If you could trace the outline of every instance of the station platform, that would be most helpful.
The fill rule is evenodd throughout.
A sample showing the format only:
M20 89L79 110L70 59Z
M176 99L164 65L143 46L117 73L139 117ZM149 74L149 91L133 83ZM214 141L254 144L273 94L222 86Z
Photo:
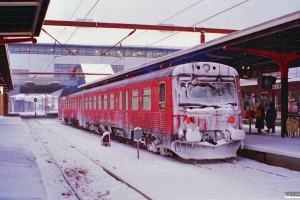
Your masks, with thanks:
M250 130L249 124L244 124L243 127L246 133L246 137L244 141L244 149L238 151L238 155L244 157L251 159L256 160L260 162L275 166L281 167L297 171L300 171L300 139L299 134L293 137L289 137L281 138L281 127L276 125L275 129L275 133L268 133L265 131L266 129L261 131L264 133L257 133L257 129L256 129L254 124L251 125L251 133Z
M35 160L35 156L31 151L29 147L28 134L24 132L24 128L22 120L19 116L6 117L0 116L0 175L1 179L0 184L0 199L49 199L45 188L43 184L41 173L39 168Z
M24 123L19 115L13 115L11 116L0 116L0 134L1 138L0 143L0 175L1 179L0 184L0 199L49 199L47 192L43 183L41 172L33 154L30 149L28 134L24 129ZM276 126L276 133L272 134L265 133L257 134L253 124L251 128L251 134L249 131L249 125L244 125L243 127L246 132L246 137L244 141L244 149L238 151L238 155L259 161L271 165L278 166L296 171L300 171L300 137L288 138L284 138L280 137L280 127Z

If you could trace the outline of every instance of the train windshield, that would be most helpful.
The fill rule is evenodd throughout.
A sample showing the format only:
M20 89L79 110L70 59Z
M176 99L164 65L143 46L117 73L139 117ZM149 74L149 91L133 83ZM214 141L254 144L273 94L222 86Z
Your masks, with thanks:
M205 105L207 106L212 105L229 104L233 105L237 105L237 98L235 82L235 77L225 77L219 76L217 77L201 77L195 78L181 77L179 78L180 96L180 104L191 105Z

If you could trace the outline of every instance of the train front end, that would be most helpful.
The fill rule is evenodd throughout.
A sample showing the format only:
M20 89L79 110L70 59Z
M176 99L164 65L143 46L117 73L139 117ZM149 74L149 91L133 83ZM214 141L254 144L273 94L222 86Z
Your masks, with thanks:
M198 62L178 66L173 71L174 78L172 84L174 90L173 94L174 130L177 135L176 140L171 142L171 150L181 157L187 159L219 159L235 157L237 151L245 137L245 132L242 128L242 108L240 86L238 74L234 68L224 65L216 63L210 63Z

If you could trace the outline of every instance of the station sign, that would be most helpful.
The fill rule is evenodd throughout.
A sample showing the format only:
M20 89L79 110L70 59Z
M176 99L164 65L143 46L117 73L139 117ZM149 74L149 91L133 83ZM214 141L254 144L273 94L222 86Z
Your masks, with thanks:
M281 89L281 83L277 83L279 84L274 84L272 85L272 89Z

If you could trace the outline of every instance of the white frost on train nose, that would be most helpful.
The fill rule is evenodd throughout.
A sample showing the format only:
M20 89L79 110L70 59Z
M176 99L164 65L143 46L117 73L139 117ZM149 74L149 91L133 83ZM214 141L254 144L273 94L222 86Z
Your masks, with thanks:
M244 140L245 136L245 132L244 130L236 129L232 127L229 127L228 129L229 133L230 131L231 139L236 141L243 140Z
M201 133L200 134L199 130L193 130L189 128L187 129L186 130L186 141L191 142L200 142L202 138Z

